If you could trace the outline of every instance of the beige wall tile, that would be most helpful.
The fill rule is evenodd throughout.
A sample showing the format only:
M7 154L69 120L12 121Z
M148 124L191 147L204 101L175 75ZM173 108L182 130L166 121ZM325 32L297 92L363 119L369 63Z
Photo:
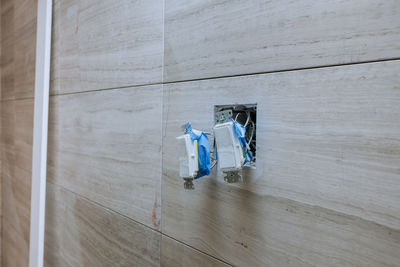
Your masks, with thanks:
M2 0L1 3L1 12L0 10L1 18L1 40L3 41L8 39L13 36L14 32L14 23L15 25L14 16L14 5L10 4L6 5L4 0Z
M37 0L1 0L1 18L2 40L6 39L13 35L15 32L20 30L28 25L32 24L36 25L37 11Z
M9 100L1 102L1 114L2 136L1 140L2 176L2 191L1 195L2 201L2 212L3 234L2 238L3 260L4 266L25 266L28 260L29 250L30 218L31 178L33 117L33 99L27 99L23 100Z
M78 91L80 83L79 60L78 62L79 56L78 52L79 46L78 35L79 29L78 24L79 0L71 0L63 1L55 0L53 4L53 20L52 28L51 69L50 90L50 94L60 93L61 92L71 90L71 88L77 88L72 91Z
M142 0L106 1L96 2L85 0L69 0L67 1L56 1L54 5L53 45L54 49L52 64L52 79L51 94L67 93L154 83L162 82L163 32L163 2L159 0L146 1Z
M14 82L15 78L14 73L14 60L15 62L14 55L15 46L14 37L2 40L1 47L1 51L2 55L1 60L1 100L7 100L14 99L15 94L14 87Z
M13 74L14 78L14 99L29 98L34 98L35 74L36 50L36 20L29 24L28 24L20 30L16 32L16 36L14 46L14 59L13 64L14 70Z
M14 231L16 231L19 236L23 238L25 246L29 244L30 226L30 208L31 186L31 173L15 167L12 171L12 177L6 174L2 176L3 190L2 196L3 200L3 224L5 221L9 222L9 225L13 225ZM6 224L4 226L4 231L9 231ZM11 168L5 164L4 164L4 168Z
M22 100L17 100L3 101L1 105L2 137L1 142L5 155L3 158L4 162L6 159L12 165L30 172L32 164L32 154L33 132L33 121L34 99L24 99ZM7 157L8 153L12 153L12 158Z
M158 229L160 222L161 145L162 85L157 85L149 86L75 94L52 97L50 107L49 132L48 167L48 180L53 182L153 228Z
M175 238L224 260L241 266L273 265L345 265L376 266L398 262L400 219L400 200L398 196L400 156L400 119L399 61L368 64L191 82L164 85L163 168L162 231ZM175 137L181 134L180 125L190 120L196 129L210 130L212 126L214 105L233 103L257 103L257 170L245 170L244 183L233 185L225 184L220 175L200 179L195 185L196 191L185 191L178 175L177 147ZM375 249L378 253L372 258L368 257Z
M357 0L313 1L309 0L293 1L289 0L279 1L247 0L198 0L194 1L176 0L165 0L165 59L164 80L173 81L263 72L306 67L348 63L398 57L400 56L400 16L400 2L396 0L365 1Z
M55 185L47 183L45 250L45 266L92 266L96 267L105 266L160 266L160 254L161 234L135 222L108 209L93 203Z
M34 94L35 63L36 35L36 1L19 0L12 4L7 4L5 9L2 1L2 39L1 52L2 56L1 61L1 83L2 87L1 94L1 98L9 100L14 99L33 98Z
M12 3L14 7L14 17L16 30L18 30L29 25L35 25L36 28L37 18L37 5L38 0L13 0ZM36 43L34 42L29 44L31 44L31 45Z
M36 27L36 9L37 1L26 0L6 1L2 0L1 5L1 96L2 101L0 105L1 111L1 147L0 151L1 175L1 199L2 211L1 222L2 233L1 242L2 266L28 266L29 255L30 212L32 147L33 117L33 100L35 57ZM24 98L32 98L22 100Z
M225 267L230 266L216 259L183 244L163 235L162 237L161 256L161 266L168 267L168 266L175 267L181 266L184 267L188 266L199 267L207 266L212 267Z
M173 201L185 201L185 205L179 205L163 198L163 204L173 207L167 210L168 215L163 214L165 232L188 244L237 266L385 266L396 265L399 260L399 248L400 231L396 230L352 216L326 209L276 197L259 195L237 187L232 187L210 180L210 182L202 182L195 192L187 192L177 189L167 190L169 195L180 195ZM174 184L175 189L182 186Z
M14 229L14 222L10 222L6 220L3 220L2 243L2 266L9 267L18 267L29 266L29 243L22 237L18 231Z

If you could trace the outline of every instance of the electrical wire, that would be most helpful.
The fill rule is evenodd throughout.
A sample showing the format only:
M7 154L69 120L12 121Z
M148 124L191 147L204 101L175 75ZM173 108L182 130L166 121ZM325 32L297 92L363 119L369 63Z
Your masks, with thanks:
M250 122L251 128L251 133L249 139L248 137L248 142L246 139L246 149L249 151L251 151L250 145L251 146L254 148L256 148L252 144L255 131L255 123L251 120L250 113L251 112L246 111L247 117L247 118L246 122L244 126L246 129ZM255 157L253 157L252 161L255 161Z
M249 139L248 143L251 143L254 136L255 129L255 125L253 121L250 121L252 125L252 132Z
M238 116L242 114L244 114L240 112L236 114L238 115L235 116L235 121L237 121Z
M211 165L210 168L211 169L212 169L216 166L217 162L217 160L214 160Z
M245 111L245 112L247 116L247 118L245 124L242 126L246 127L248 124L250 120L250 115L249 111ZM237 120L239 116L239 115L243 114L243 111L240 112L236 114L238 115L236 115L234 120L237 121Z
M244 125L245 129L246 128L250 120L250 112L248 111L246 111L247 119Z
M217 159L216 145L216 141L214 137L213 144L213 149L214 157L213 157L214 159L212 163L211 162L210 170L213 169L216 165L218 160ZM210 156L211 158L211 155Z

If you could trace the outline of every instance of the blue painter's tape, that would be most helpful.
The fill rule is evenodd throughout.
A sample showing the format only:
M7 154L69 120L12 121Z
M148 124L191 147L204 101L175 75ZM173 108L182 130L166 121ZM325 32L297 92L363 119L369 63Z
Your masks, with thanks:
M205 176L210 174L210 147L208 138L204 132L192 129L191 123L189 122L187 126L188 133L190 134L192 140L195 141L198 162L197 163L198 168L197 169L197 174L195 177L195 179Z
M252 152L247 149L247 145L245 137L246 132L245 127L236 121L235 121L232 119L231 119L233 123L233 130L240 142L242 148L242 152L246 163L252 160Z

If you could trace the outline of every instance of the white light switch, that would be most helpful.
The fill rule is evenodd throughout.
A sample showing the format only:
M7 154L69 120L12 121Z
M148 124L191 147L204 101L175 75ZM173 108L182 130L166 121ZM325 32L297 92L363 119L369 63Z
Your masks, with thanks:
M193 178L197 176L198 168L198 161L197 144L197 140L192 140L189 134L185 134L176 138L178 142L179 163L179 167L180 177L187 178Z
M219 168L223 171L232 171L239 170L243 166L244 162L244 158L242 148L240 142L238 138L233 131L233 122L231 121L230 121L214 125L214 132L216 143L218 158Z

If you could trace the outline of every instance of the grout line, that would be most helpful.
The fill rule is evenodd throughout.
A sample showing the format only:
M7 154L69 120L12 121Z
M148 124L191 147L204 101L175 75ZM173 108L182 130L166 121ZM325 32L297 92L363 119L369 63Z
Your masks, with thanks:
M29 100L33 100L34 98L33 96L31 97L16 98L14 99L1 99L0 102L4 102L17 101Z
M164 128L164 84L162 84L161 87L161 136L160 134L161 142L161 150L160 165L161 169L160 174L160 230L161 236L159 256L160 260L160 267L162 263L162 245L163 247L162 236L163 222L162 218L163 204L162 206L163 196L163 173L162 171L164 167L163 168L164 161L163 157L164 149L164 138L163 134ZM167 0L163 0L162 15L162 50L161 77L161 82L164 83L165 55L165 1Z
M179 240L173 237L161 232L161 230L158 230L151 227L130 217L103 205L80 194L71 190L71 189L65 187L61 185L57 184L53 182L47 181L47 183L51 184L56 187L58 187L72 194L76 197L78 197L88 202L98 206L112 213L114 213L128 220L144 227L160 234L162 235L160 236L165 236L179 243L191 248L196 251L201 253L214 259L224 263L228 265L233 266L233 265L221 259L207 253L199 249ZM161 260L161 243L160 245L160 262Z
M160 163L160 169L161 167L160 176L160 184L159 182L160 188L160 226L159 224L160 229L160 233L162 234L163 225L162 214L163 207L162 203L163 199L163 178L162 180L163 174L163 161L164 141L163 134L164 110L164 86L162 83L161 88L161 133L160 137L161 141L161 147L160 154L161 152ZM164 82L165 56L165 10L166 0L163 0L162 15L162 55L161 76L161 80L163 84ZM162 235L161 235L160 248L159 252L160 266L162 265L162 248L163 244L162 239Z
M400 57L396 57L392 58L380 59L355 62L351 62L338 64L331 64L314 66L294 68L282 69L261 72L257 72L241 74L225 75L211 77L201 78L197 78L184 80L180 80L165 82L163 83L166 84L181 83L188 82L208 80L214 80L216 79L231 78L249 76L258 75L278 73L287 72L292 72L308 70L316 69L331 68L344 66L355 65L375 63L390 61L395 61L400 60Z
M76 92L71 92L55 94L50 94L50 97L79 94L95 92L123 89L141 87L156 85L173 84L183 83L190 82L211 80L229 78L242 77L258 75L278 73L308 70L317 69L330 68L344 66L377 63L381 62L396 61L400 60L400 57L391 58L378 60L366 61L339 64L325 65L310 67L299 68L278 70L274 71L260 72L233 75L219 76L203 78L183 80L172 81L166 82L159 82L143 84L135 85L129 85L117 87L106 88L80 91ZM5 102L19 100L25 100L34 99L34 97L23 97L25 98L5 99L1 99L0 102Z
M143 223L129 217L128 216L121 213L120 212L110 208L98 202L80 194L62 185L49 181L46 182L55 186L61 188L66 191L73 194L78 197L83 199L100 207L113 213L115 213L140 225L159 233L161 233L160 231L149 226Z
M74 92L70 92L55 94L50 94L50 97L61 96L68 95L81 94L85 93L98 92L112 90L124 89L131 88L142 87L156 85L160 85L164 83L160 82L154 82L156 83L139 84L135 85L131 85L121 86L117 87L105 88L90 90L86 90Z
M202 251L195 247L185 243L171 236L164 233L162 233L162 235L171 239L188 247L205 255L210 257L214 259L230 266L234 266L234 265L214 256Z
M330 68L355 65L368 64L378 63L382 62L399 61L400 57L390 58L373 60L365 61L353 62L338 64L333 64L314 66L297 68L293 68L261 72L257 72L241 74L225 75L209 77L202 78L198 78L183 80L168 81L164 82L164 63L162 69L162 77L161 82L157 82L144 84L133 85L129 85L117 87L105 88L100 89L88 90L76 92L71 92L55 94L50 94L51 97L57 96L70 95L84 93L97 92L101 91L122 89L158 85L176 84L190 82L203 81L221 79L227 78L244 77L249 76L269 74L287 72L305 71L308 70ZM163 55L163 61L164 59L164 53Z

